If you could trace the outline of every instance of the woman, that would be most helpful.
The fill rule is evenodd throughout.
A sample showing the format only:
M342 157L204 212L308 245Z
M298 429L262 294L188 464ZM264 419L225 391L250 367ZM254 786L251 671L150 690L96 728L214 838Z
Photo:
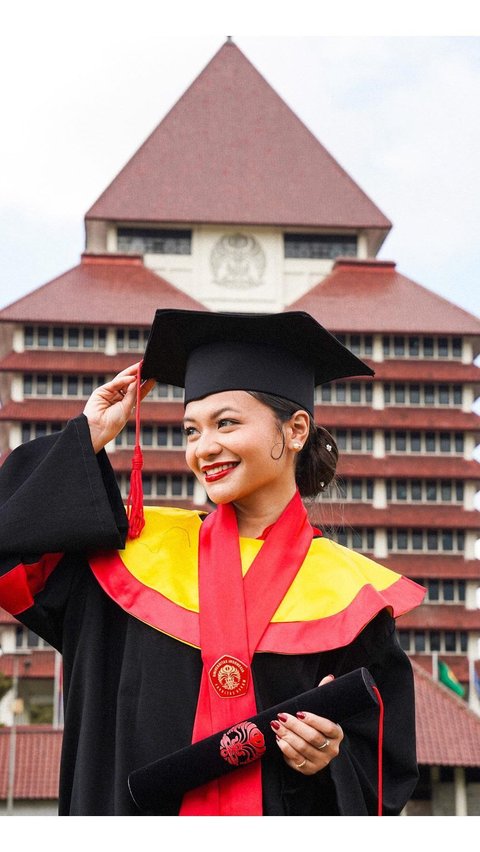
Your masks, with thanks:
M337 450L331 437L312 423L314 385L348 375L372 374L370 370L306 314L250 315L158 311L143 362L141 389L136 364L93 393L82 414L61 433L22 446L5 462L1 479L3 573L0 579L0 603L64 654L65 726L59 810L63 814L138 814L127 787L128 774L149 762L362 665L371 669L385 704L383 813L399 813L416 783L412 679L409 662L397 644L390 610L400 614L420 602L423 590L359 555L328 541L311 528L299 495L313 496L333 478ZM377 813L377 721L359 713L344 731L333 720L302 712L272 719L278 746L277 752L177 800L165 789L160 814L256 814L277 815L363 814ZM218 508L207 517L183 510L151 509L144 519L136 495L129 513L134 535L124 550L127 520L104 448L125 425L135 404L151 389L154 379L185 387L186 462Z

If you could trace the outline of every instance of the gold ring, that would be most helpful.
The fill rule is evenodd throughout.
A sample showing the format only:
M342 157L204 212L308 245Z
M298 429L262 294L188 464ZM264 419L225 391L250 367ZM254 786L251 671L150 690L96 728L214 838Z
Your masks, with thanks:
M302 768L306 763L307 761L306 759L300 764L295 764L298 769Z
M317 750L322 750L330 745L330 741L329 739L325 739L325 742L320 746L316 746Z

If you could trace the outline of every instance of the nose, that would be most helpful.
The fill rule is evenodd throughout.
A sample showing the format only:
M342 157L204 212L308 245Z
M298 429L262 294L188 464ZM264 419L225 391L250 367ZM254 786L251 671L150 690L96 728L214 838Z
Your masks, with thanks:
M195 443L195 455L197 459L206 459L216 455L221 452L222 448L216 436L212 431L207 429L202 432Z

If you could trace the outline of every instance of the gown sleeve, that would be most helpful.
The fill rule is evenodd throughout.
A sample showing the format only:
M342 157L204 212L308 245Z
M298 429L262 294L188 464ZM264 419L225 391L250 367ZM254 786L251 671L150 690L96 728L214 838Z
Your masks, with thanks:
M398 815L412 794L418 779L418 771L416 759L414 693L413 676L410 661L399 645L393 620L385 610L361 633L355 645L354 656L358 653L359 659L349 660L349 666L358 664L367 665L376 682L384 707L382 763L383 800L382 815ZM334 785L339 813L343 815L376 815L378 806L378 753L379 713L361 713L349 720L339 754L329 766Z
M91 550L124 548L127 529L127 519L114 474L104 450L95 455L91 442L87 418L81 415L69 422L63 431L24 444L11 453L0 470L0 605L57 648L61 644L57 627L68 597L75 571L85 562L84 554Z

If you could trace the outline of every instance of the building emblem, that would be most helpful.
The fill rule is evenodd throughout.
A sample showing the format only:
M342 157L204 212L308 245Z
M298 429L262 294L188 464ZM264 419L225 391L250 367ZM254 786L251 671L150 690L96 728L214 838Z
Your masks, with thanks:
M230 698L244 695L247 693L249 680L249 667L236 658L231 656L224 656L218 660L211 668L209 672L210 681L213 687L220 697L225 697Z
M266 265L265 253L254 236L238 232L236 233L223 235L216 243L212 250L210 259L212 272L215 283L221 286L234 289L246 289L263 285L263 277Z
M223 759L233 766L241 766L252 762L258 759L265 753L266 749L264 736L257 726L252 722L247 721L239 723L228 730L223 736L220 742L220 753Z

